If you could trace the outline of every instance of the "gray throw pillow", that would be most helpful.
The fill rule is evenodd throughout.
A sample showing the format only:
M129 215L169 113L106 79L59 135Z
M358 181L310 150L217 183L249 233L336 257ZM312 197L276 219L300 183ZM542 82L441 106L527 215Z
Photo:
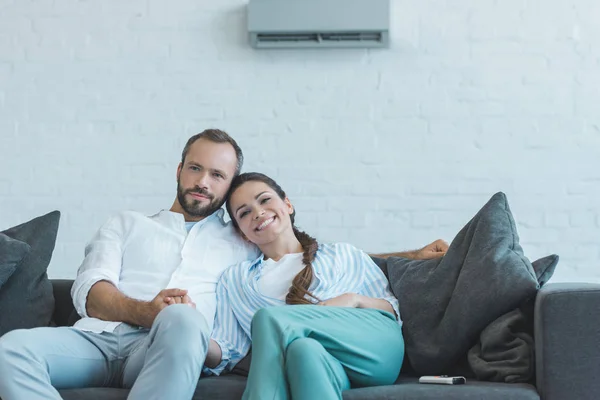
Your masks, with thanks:
M26 243L11 238L0 232L0 291L4 284L11 277L18 265L22 260L30 251L30 246Z
M436 375L445 373L465 354L477 339L480 332L494 320L519 306L525 300L535 295L539 286L531 263L523 254L516 228L506 197L503 193L497 193L455 237L444 257L430 260L410 260L393 256L387 259L387 270L392 290L398 299L402 318L407 358L416 372L423 375Z
M557 265L559 261L559 256L555 254L552 254L537 260L532 263L533 268L536 274L537 279L540 287L546 284L553 275Z
M60 212L55 211L20 225L1 232L8 237L25 243L30 246L30 251L16 267L11 277L4 284L0 290L0 336L14 329L50 326L54 309L54 301L52 284L48 279L46 271L50 261L54 247L60 218Z

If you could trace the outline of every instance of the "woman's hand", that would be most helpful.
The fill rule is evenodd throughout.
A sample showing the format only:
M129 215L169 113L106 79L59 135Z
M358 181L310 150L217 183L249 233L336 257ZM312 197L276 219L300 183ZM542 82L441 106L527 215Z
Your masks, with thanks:
M358 308L360 304L361 295L354 293L345 293L345 294L332 298L322 302L318 303L318 305L326 306L341 307L345 307Z
M390 302L384 299L373 298L354 293L347 293L336 297L317 304L317 305L340 307L363 308L380 309L391 313L398 317Z

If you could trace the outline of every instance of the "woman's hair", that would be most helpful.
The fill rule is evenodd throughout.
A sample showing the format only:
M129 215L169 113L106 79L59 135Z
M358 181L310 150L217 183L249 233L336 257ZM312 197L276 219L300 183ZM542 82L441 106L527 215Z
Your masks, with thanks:
M313 273L312 262L314 261L318 246L316 239L301 231L294 226L295 214L295 210L290 216L294 234L303 248L303 263L306 267L298 273L293 279L292 284L286 297L286 304L313 304L310 300L306 299L307 296L319 301L312 293L308 291L313 278ZM283 200L287 197L283 190L274 180L263 174L254 172L240 174L233 179L229 192L228 199L230 199L231 194L246 182L254 181L263 182L276 192L279 197ZM229 215L236 230L240 232L239 227L232 212L230 200L228 200L226 206Z

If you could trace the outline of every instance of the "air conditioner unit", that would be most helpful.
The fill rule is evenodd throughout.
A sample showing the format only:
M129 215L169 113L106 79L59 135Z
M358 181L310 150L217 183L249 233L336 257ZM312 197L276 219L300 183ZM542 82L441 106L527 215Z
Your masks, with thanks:
M248 6L248 28L251 46L257 48L322 48L361 47L365 48L384 47L389 45L390 0L250 0Z

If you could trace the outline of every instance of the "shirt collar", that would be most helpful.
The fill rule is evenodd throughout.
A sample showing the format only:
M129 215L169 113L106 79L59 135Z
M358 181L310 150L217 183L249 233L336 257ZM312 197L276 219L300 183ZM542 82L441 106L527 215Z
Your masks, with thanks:
M261 265L264 259L264 254L262 253L260 253L259 257L252 262L250 264L248 269L250 270L248 271L254 270L252 269L256 268Z
M207 217L200 221L197 221L203 223L209 220L216 219L224 226L226 225L224 218L224 210L225 209L221 208L216 211ZM175 212L168 210L163 209L152 217L161 217L161 216L169 218L175 216L179 218L183 219L183 214Z

